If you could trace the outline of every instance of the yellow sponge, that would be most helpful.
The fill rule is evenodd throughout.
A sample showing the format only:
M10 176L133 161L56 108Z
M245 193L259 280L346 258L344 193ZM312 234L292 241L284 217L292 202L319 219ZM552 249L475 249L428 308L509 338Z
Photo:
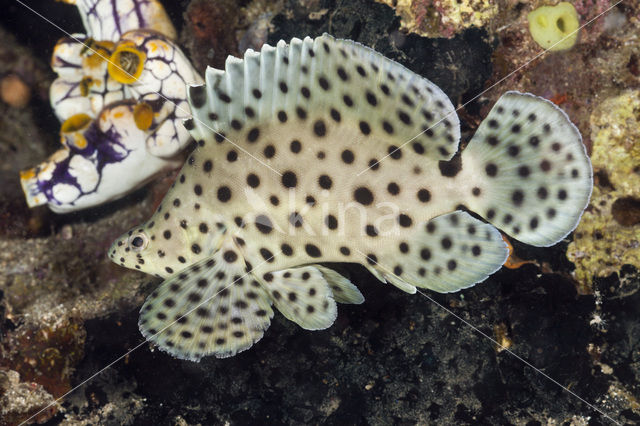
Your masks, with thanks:
M543 48L555 51L569 49L576 43L578 36L579 21L577 12L573 5L567 2L562 2L555 6L542 6L528 14L529 28L533 39Z

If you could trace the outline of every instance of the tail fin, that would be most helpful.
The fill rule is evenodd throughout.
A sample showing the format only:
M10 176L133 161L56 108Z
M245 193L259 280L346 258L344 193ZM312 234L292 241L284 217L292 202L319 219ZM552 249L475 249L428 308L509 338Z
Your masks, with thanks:
M496 103L462 154L463 169L473 185L466 206L517 240L537 246L547 246L557 243L576 227L590 197L593 182L591 165L579 132L563 111L549 101L533 95L507 91Z

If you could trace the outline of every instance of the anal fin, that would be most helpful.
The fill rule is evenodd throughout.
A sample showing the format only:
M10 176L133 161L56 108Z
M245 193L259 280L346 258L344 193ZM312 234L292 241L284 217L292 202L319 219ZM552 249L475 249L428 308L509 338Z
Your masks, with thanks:
M458 211L440 216L420 225L420 227L412 238L399 244L401 255L396 252L380 259L374 267L385 279L402 289L411 286L426 288L439 292L454 292L471 286L484 280L502 266L507 259L508 251L506 244L497 229L474 218L466 212Z
M142 308L139 323L139 328L146 339L154 343L162 350L178 358L197 361L204 356L212 354L219 358L228 357L247 349L260 339L270 324L273 313L269 296L256 280L245 272L246 265L231 241L225 241L220 250L213 255L169 277L148 297Z

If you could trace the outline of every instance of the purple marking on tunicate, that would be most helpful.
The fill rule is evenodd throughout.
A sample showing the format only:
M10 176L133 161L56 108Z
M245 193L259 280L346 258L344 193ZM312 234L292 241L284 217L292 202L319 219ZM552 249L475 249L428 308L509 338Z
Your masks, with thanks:
M134 9L138 19L138 24L139 22L138 28L146 28L146 23L142 14L141 7L140 9L140 4L138 1L134 0L133 2L134 6Z
M92 6L88 9L87 10L86 14L88 15L92 14L97 15L96 13L96 9L99 2L99 0L92 2L91 4L90 0L89 2L91 5ZM86 1L85 3L87 3Z
M81 149L72 144L69 148L69 156L61 162L57 163L50 179L43 181L38 179L36 183L39 192L45 195L50 202L54 202L59 205L62 204L53 196L53 187L60 183L64 183L74 186L79 190L80 194L76 199L95 192L99 189L102 176L102 171L106 165L120 162L127 158L132 150L127 149L121 142L121 135L112 128L109 128L105 133L98 128L98 124L95 120L83 134L87 142L87 146ZM87 159L94 157L93 161L96 167L98 175L98 181L94 189L87 192L83 192L75 177L70 174L69 169L69 165L73 156L78 154ZM125 152L124 154L113 149L115 145L120 146ZM37 192L33 194L37 196Z
M55 102L56 105L68 99L73 91L79 86L80 82L76 83L71 83L70 86L69 90L65 93L65 95Z
M67 61L63 59L58 56L56 56L56 62L62 63L62 66L66 67L75 68L81 68L81 65L79 64L74 64ZM58 67L60 67L60 65L55 65Z
M62 204L56 200L53 194L53 187L59 183L65 183L76 187L81 192L82 192L75 177L71 176L69 172L69 164L71 157L71 155L61 162L57 163L50 179L45 181L37 180L36 185L39 191L31 195L37 195L38 192L44 194L47 200L56 202L57 205Z
M117 30L118 34L122 34L117 8L116 4L117 0L111 0L112 10L114 20Z

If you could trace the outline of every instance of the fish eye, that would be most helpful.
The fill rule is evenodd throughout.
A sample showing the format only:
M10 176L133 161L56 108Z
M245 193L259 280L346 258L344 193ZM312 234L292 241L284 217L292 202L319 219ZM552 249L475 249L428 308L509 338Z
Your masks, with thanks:
M133 251L138 252L144 250L147 246L149 241L146 235L142 231L134 234L129 237L129 245Z

